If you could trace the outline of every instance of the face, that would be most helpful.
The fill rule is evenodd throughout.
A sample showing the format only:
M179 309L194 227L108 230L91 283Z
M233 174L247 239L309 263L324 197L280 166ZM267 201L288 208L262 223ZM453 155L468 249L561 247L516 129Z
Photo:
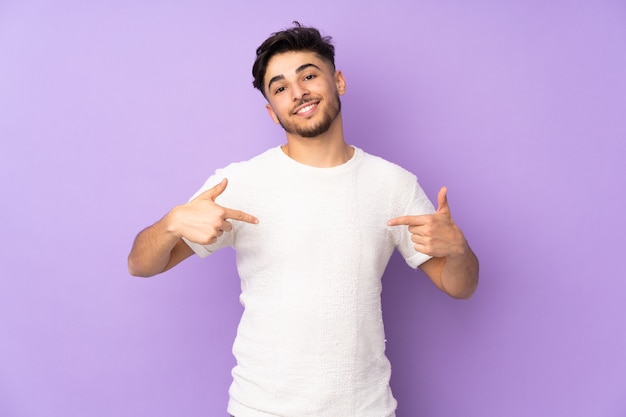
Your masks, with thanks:
M345 91L345 81L340 71L333 71L331 67L314 53L297 51L278 54L272 57L268 64L264 81L265 93L268 103L266 107L273 120L281 125L288 134L309 138L316 137L328 131L340 113L341 107L340 97Z

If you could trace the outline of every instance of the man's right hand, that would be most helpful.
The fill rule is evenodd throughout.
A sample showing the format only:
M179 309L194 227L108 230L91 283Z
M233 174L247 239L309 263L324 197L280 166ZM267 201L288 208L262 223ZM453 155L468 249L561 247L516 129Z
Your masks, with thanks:
M184 237L192 242L204 245L213 243L225 232L231 231L233 227L229 220L242 221L253 224L259 223L256 218L244 212L223 207L215 203L215 199L224 191L227 185L227 180L223 179L221 183L199 195L188 203L175 207L159 221L140 232L135 239L134 243L128 258L128 268L131 275L146 277L152 276L170 269L193 254L193 250L180 238Z
M175 207L169 214L169 229L179 237L184 237L192 242L204 245L215 243L218 237L224 233L232 230L232 223L228 220L235 220L255 224L259 222L255 217L242 211L223 207L215 203L215 199L226 189L228 183L227 179L223 179L219 184L197 196L186 204Z

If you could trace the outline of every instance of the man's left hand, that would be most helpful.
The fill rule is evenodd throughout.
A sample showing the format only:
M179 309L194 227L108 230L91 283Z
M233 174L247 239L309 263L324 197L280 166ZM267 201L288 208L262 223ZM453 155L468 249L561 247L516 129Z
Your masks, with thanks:
M453 221L447 199L447 187L442 187L438 194L438 207L435 213L426 215L417 215L413 216L409 215L395 218L388 221L388 226L394 226L407 225L416 250L427 255L435 257L444 257L462 255L468 250L468 244L462 232Z

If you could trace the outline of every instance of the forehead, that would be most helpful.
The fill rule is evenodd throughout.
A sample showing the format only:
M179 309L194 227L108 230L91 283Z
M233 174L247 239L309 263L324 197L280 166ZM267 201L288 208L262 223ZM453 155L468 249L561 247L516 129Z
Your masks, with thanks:
M322 69L329 69L329 65L315 53L310 51L291 51L287 52L279 53L271 57L266 67L265 80L265 84L274 77L282 75L286 77L295 74L297 69L303 65L308 64L314 64Z

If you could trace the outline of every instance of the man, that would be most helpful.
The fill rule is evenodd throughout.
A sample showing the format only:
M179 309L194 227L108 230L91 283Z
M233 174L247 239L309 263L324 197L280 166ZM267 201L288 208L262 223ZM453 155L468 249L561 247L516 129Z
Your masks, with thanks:
M389 387L390 367L385 352L380 295L382 274L395 247L411 267L420 267L439 289L456 298L470 298L478 283L478 261L450 214L444 186L439 193L436 212L412 173L344 142L340 97L347 90L343 74L335 69L333 45L315 29L296 24L293 28L272 34L258 49L253 69L254 85L266 97L269 116L285 129L287 142L246 162L236 163L217 171L188 203L176 207L137 236L129 257L129 273L139 276L150 276L170 269L194 253L203 256L230 244L237 252L237 264L242 283L241 300L244 310L233 349L237 362L233 374L228 412L237 417L350 417L394 417L396 404Z

